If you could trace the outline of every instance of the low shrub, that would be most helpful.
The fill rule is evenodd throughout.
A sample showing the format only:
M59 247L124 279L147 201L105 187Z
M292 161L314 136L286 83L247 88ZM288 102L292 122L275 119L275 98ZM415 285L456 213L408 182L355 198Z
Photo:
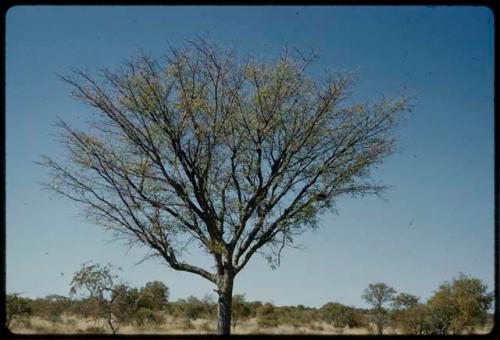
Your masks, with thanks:
M146 324L152 324L157 325L161 324L165 322L165 317L161 314L153 311L153 310L146 308L142 308L141 306L134 315L132 319L133 319L133 323L137 326L142 326Z
M200 331L209 332L213 332L214 330L210 322L206 321L204 322L198 326L198 328Z
M87 328L83 330L82 331L81 329L82 333L96 334L103 334L107 333L106 329L104 327L96 326L91 326Z
M311 330L316 331L322 331L324 330L323 326L315 324L316 323L312 323L309 327Z
M273 328L279 326L281 322L280 321L278 317L274 315L267 315L265 316L259 317L257 321L258 326L264 328Z
M15 320L16 323L20 324L23 328L28 329L34 328L30 318L28 317L22 317L20 318Z
M51 313L50 315L49 313L48 319L50 322L57 323L61 323L62 321L61 315L59 314Z
M194 328L194 326L191 321L190 319L186 318L185 317L182 321L181 326L182 329L187 330Z

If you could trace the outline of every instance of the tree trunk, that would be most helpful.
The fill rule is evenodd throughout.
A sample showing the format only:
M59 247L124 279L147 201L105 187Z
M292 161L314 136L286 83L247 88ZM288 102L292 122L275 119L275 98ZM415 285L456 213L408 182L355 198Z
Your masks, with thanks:
M218 297L218 319L217 334L222 335L229 335L231 330L232 299L232 294L234 277L227 273L226 273L219 278Z
M383 321L384 323L383 316L382 312L383 313L381 308L379 308L377 312L377 323L378 335L383 335L383 326L384 328Z

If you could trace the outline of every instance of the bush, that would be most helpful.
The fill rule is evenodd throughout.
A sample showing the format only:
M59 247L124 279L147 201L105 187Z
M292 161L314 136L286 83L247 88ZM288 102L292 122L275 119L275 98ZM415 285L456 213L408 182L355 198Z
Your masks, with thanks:
M252 313L251 308L247 302L245 300L244 294L237 294L233 296L232 303L232 323L233 329L237 327L236 326L239 320L243 320L249 318L251 314Z
M213 332L214 330L214 329L210 322L206 321L199 325L198 329L205 332Z
M201 318L211 319L215 317L216 308L215 304L208 301L208 299L203 300L203 301L193 296L191 296L186 299L182 299L177 302L180 316L191 320L195 320Z
M31 320L28 316L23 316L20 318L15 320L24 328L29 329L33 328L33 326Z
M19 294L7 294L6 299L6 327L9 327L12 321L17 318L27 316L32 314L32 310L29 304L29 300L20 296Z
M92 326L80 331L83 333L96 334L104 334L106 333L106 329L102 327L98 326Z
M49 321L54 323L58 323L62 322L62 319L60 315L56 314L50 314L48 318Z
M404 309L400 309L393 312L393 326L401 330L405 334L409 334L422 335L429 334L430 330L432 327L432 315L430 314L430 310L428 306L423 304L418 303L416 304Z
M69 311L69 312L73 314L81 317L85 319L89 318L97 314L98 314L98 310L99 308L98 303L99 302L94 299L86 298L88 299L74 300L73 299L73 303Z
M266 303L258 307L257 311L257 315L258 317L262 317L268 315L274 314L276 311L276 307L270 303Z
M70 319L66 319L66 321L64 322L67 326L74 327L77 325L77 320L72 318L68 318Z
M278 317L275 315L267 315L265 316L259 317L257 321L258 326L264 328L274 328L280 325L280 321Z
M313 322L310 326L310 329L314 331L322 331L324 330L323 326L314 324Z
M185 317L182 321L181 328L185 330L193 329L194 325L192 323L190 319L186 318Z
M254 301L252 302L248 302L248 304L250 308L250 313L251 311L250 317L253 317L251 318L257 317L258 310L259 310L262 305L262 302L260 301Z
M356 328L366 326L366 321L364 316L357 310L355 308L346 306L339 303L332 303L330 302L321 307L319 313L321 319L331 324L335 327L340 328L347 327L352 328Z
M133 323L138 326L142 326L145 324L153 324L157 325L165 322L165 320L164 316L153 311L149 309L140 307L134 315L133 318Z

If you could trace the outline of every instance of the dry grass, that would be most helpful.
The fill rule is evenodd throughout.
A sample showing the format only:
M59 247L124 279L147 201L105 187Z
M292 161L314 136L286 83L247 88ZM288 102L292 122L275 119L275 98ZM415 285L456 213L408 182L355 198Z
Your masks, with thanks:
M71 316L63 315L60 320L56 322L36 317L32 317L28 319L13 321L10 327L11 331L18 334L65 334L88 333L110 333L103 320L94 321L96 320L78 318ZM315 322L306 326L296 326L289 324L283 324L277 327L269 328L263 328L259 327L256 319L251 319L240 322L235 329L231 329L233 334L294 334L363 335L371 333L365 328L335 328L330 324L321 321ZM199 319L190 321L170 316L165 316L166 321L160 325L147 325L140 327L132 325L125 325L120 328L119 334L208 334L215 333L216 325L215 321L211 320ZM478 328L475 333L478 334L486 334L492 330L491 326ZM395 330L388 329L388 334L397 334Z
M14 320L10 327L11 331L18 334L65 334L110 332L105 324L104 320L97 320L77 318L67 315L63 315L60 320L56 322L36 317L32 317L28 320ZM174 318L171 316L166 316L166 321L160 325L147 325L140 327L132 325L125 325L120 328L119 333L122 334L206 334L215 333L216 327L215 321L211 320L200 319L189 321L179 318ZM305 326L296 327L292 325L286 324L271 328L259 328L256 318L239 322L236 328L231 329L233 334L368 334L367 330L362 328L354 329L341 329L335 328L324 322L318 322Z

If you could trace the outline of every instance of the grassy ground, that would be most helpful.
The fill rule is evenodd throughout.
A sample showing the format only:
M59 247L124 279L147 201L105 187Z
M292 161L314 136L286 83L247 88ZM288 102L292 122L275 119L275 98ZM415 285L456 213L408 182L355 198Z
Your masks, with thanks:
M20 334L64 334L87 333L110 333L102 320L97 321L89 319L76 318L72 316L63 315L59 321L51 321L37 317L32 317L28 319L14 320L10 326L12 332ZM258 326L256 319L241 321L236 327L232 329L232 334L257 334L261 333L272 334L368 334L368 330L363 328L351 329L345 329L335 328L324 322L316 322L306 326L296 327L286 324L273 328L263 328ZM216 323L212 320L208 320L200 319L189 321L177 318L177 319L167 316L166 322L160 325L146 325L141 327L130 325L125 325L120 328L119 333L122 334L201 334L214 333L216 328Z
M109 333L108 329L103 321L87 320L71 316L63 315L59 321L51 321L37 317L32 317L28 319L14 320L10 326L11 331L18 334L65 334L88 333ZM361 335L370 333L368 329L364 328L336 328L331 325L324 322L315 322L308 325L299 327L287 324L284 324L274 328L263 328L258 326L256 319L250 319L241 322L235 329L231 329L233 334L300 334ZM201 319L190 321L167 316L166 322L160 325L146 325L141 327L130 325L125 325L120 328L118 334L209 334L215 332L216 325L214 321ZM477 329L477 333L485 334L491 330L491 326ZM387 333L396 334L394 330L388 329Z

